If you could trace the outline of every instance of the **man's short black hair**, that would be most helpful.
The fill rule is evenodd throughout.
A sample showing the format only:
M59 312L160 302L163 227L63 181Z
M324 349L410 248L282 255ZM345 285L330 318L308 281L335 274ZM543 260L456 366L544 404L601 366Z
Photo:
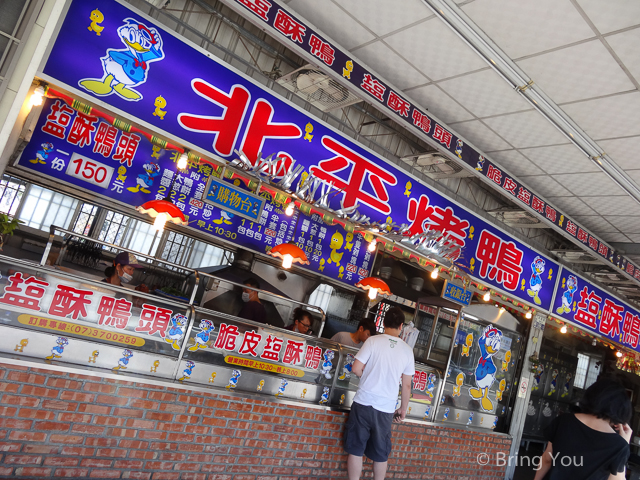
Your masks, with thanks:
M242 283L245 285L259 289L260 289L260 285L258 281L254 278L253 279L252 277L247 279Z
M386 313L384 317L383 323L385 328L395 329L400 328L401 325L404 324L405 319L404 314L399 307L391 307Z
M598 380L587 389L579 403L580 410L582 413L594 415L598 418L605 419L617 424L627 424L631 419L633 411L631 402L624 386L615 379L603 378Z
M366 318L362 318L364 319L361 319L357 327L356 331L357 331L362 327L364 331L368 330L372 336L376 334L376 326L373 320Z

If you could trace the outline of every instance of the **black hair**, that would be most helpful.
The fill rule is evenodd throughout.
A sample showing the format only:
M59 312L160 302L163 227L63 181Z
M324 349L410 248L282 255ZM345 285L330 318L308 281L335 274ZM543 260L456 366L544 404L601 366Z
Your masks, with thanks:
M254 278L253 279L252 277L247 279L242 283L245 285L255 288L260 289L260 285L258 281Z
M300 307L299 307L294 310L293 314L293 318L294 322L296 321L301 322L305 316L306 317L307 317L312 324L313 322L313 318L311 314L306 310Z
M386 313L384 317L383 323L385 328L396 329L403 325L405 320L404 314L399 307L391 307Z
M579 403L581 413L594 415L598 418L608 420L616 424L627 424L631 419L633 411L632 405L626 390L623 385L614 379L606 378L601 378L591 385L584 393L583 397Z
M376 334L376 326L374 321L370 319L366 318L362 318L358 324L356 331L357 331L362 327L364 331L368 330L372 336Z
M107 267L104 272L106 278L110 278L113 277L116 271L116 266L114 265Z

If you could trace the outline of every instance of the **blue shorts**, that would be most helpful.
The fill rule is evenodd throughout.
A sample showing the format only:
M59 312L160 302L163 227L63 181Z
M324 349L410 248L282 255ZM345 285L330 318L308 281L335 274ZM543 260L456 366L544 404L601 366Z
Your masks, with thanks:
M391 437L391 427L394 413L381 412L370 406L365 406L354 402L351 407L351 411L345 426L344 439L344 450L349 454L360 457L365 456L375 462L386 462L392 450Z

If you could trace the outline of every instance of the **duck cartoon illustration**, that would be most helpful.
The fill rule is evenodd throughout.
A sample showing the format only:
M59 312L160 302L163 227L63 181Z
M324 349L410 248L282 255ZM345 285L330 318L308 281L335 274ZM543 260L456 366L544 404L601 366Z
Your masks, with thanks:
M352 371L352 366L355 358L353 354L347 354L346 360L342 370L342 374L337 378L340 380L350 379Z
M491 429L495 429L497 425L498 419L500 417L496 416L495 415L494 421L491 427Z
M104 15L97 8L91 12L90 17L91 23L87 30L95 32L97 36L101 36L101 32L104 30L104 26L100 26L99 24L104 21Z
M425 413L423 417L423 420L427 420L429 419L431 407L429 406L426 407Z
M345 252L338 252L342 247L344 242L344 238L340 232L336 231L331 237L330 246L331 252L330 257L327 261L330 265L332 262L336 264L336 266L340 266L340 262L344 253Z
M545 406L542 411L542 414L546 417L550 417L552 413L552 411L550 407L548 402L545 402Z
M533 404L533 400L530 400L529 403L527 410L527 415L530 416L534 416L537 412L534 405Z
M173 349L180 350L179 342L184 335L184 330L188 322L188 318L182 314L176 314L171 318L166 332L165 341L172 344Z
M478 171L483 171L485 159L481 154L478 159L477 164L475 168Z
M133 352L129 349L125 349L122 353L122 358L118 360L118 365L111 370L118 371L116 370L126 369L128 364L130 360L133 355Z
M404 196L411 197L412 182L411 181L407 181L405 185L405 187Z
M152 367L150 367L150 373L157 373L157 370L160 365L160 361L159 360L155 360L153 363Z
M165 99L161 96L159 96L155 99L154 103L155 111L154 109L153 115L158 117L162 120L164 120L164 116L165 116L167 112L163 109L166 107L167 103Z
M553 369L555 370L552 370L551 375L550 389L547 396L551 396L556 390L557 384L557 378L559 373L557 369Z
M469 357L470 350L473 344L473 340L474 340L473 334L469 333L466 337L465 341L465 345L462 345L462 349L461 356L465 356Z
M450 412L450 408L446 408L443 415L443 420L449 419L448 418L448 416Z
M208 383L214 384L213 383L215 382L216 375L217 377L217 372L213 371L215 372L212 372L208 381Z
M567 313L571 311L571 306L573 302L573 294L577 291L578 285L577 279L574 275L569 275L566 281L566 289L562 296L562 305L556 309L557 314Z
M500 401L501 399L502 401L502 396L506 388L506 380L504 379L502 379L499 384L499 387L497 391L496 392L496 400Z
M325 386L324 388L323 386L323 390L320 401L319 402L320 405L324 405L328 403L329 397L330 388Z
M51 355L45 357L45 360L52 360L57 358L61 358L65 347L70 343L66 337L58 337L56 340L56 346L53 347L51 351Z
M300 396L301 399L304 399L306 396L307 390L308 389L304 388Z
M545 261L540 256L536 256L532 263L531 262L532 275L529 281L529 287L530 287L527 291L528 295L533 298L533 300L536 305L540 305L541 301L538 294L542 287L542 275L545 270Z
M539 389L540 385L541 378L544 372L544 366L543 364L539 364L536 369L534 376L534 383L532 387L532 391L537 390Z
M190 351L195 351L207 348L211 333L214 331L215 327L212 321L207 319L202 319L198 327L202 330L194 337L194 344L187 349Z
M16 345L14 349L15 352L23 353L25 347L28 345L29 341L29 340L25 338L20 340L19 344Z
M50 153L54 149L53 143L47 142L42 144L41 145L41 149L36 152L36 159L30 160L30 163L36 164L38 163L42 164L46 164L46 162Z
M130 101L137 101L143 98L141 94L133 88L146 82L151 62L161 61L164 57L161 37L156 29L139 22L131 18L127 18L124 25L119 26L117 32L126 49L108 49L105 56L101 58L103 71L102 79L87 78L80 81L79 85L86 90L100 96L106 96L115 93L125 100Z
M229 390L236 388L238 381L241 376L241 371L237 370L234 369L230 378L228 384L225 388Z
M343 67L343 72L342 74L344 78L350 79L350 75L354 68L353 60L349 60L345 63L345 67Z
M434 395L435 384L436 378L437 378L435 374L431 373L428 376L426 388L425 389L425 393L431 398L429 399L433 399Z
M146 193L150 193L149 187L152 187L154 179L159 175L160 171L159 165L153 162L148 162L143 165L143 169L145 173L139 174L137 178L137 183L136 187L129 187L126 189L134 193L140 191Z
M189 379L195 367L195 363L192 361L188 360L187 362L186 360L186 367L183 371L183 376L178 379L178 381L182 381L187 380Z
M345 250L352 251L354 245L353 242L354 234L350 232L346 234L346 241Z
M454 152L461 160L462 158L462 148L464 144L462 140L460 139L458 139L456 145L456 147Z
M453 391L452 396L460 396L461 394L461 386L463 385L464 379L464 375L463 373L459 373L456 378L456 386L453 386Z
M312 124L311 123L307 123L305 127L305 135L303 139L309 142L311 142L313 138L312 131L313 133L314 128Z
M321 368L321 372L327 380L332 378L331 372L332 366L332 361L335 355L334 351L327 349L323 355L323 362Z
M234 216L234 214L224 211L220 211L221 214L220 218L214 220L211 222L219 225L224 223L225 224L230 225L232 224L231 220Z
M475 381L477 388L469 388L469 395L476 400L481 399L480 404L482 409L486 411L491 411L493 407L493 403L488 397L490 387L494 383L497 370L492 358L500 349L502 334L500 330L490 325L488 325L484 330L477 343L481 353L475 372Z
M285 379L281 379L280 385L275 395L277 397L283 396L285 392L286 386L288 385L288 381Z
M563 388L561 396L562 398L566 397L569 393L572 377L572 373L567 373L565 378L565 382Z
M98 350L94 350L88 360L88 363L94 363L95 365L98 355L99 357L99 352Z
M343 405L345 400L345 394L341 394L340 400L339 403L341 405Z
M474 416L474 412L470 412L470 414L467 421L466 425L471 425L473 421Z
M502 366L501 371L503 372L507 372L511 358L512 355L510 350L507 350L504 355L504 358L502 362Z

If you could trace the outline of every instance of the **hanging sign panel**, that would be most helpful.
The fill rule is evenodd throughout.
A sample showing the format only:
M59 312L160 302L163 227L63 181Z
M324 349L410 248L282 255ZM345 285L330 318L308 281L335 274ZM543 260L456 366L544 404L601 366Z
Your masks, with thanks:
M456 264L481 281L548 311L559 265L510 237L450 200L431 190L416 179L299 108L280 98L206 52L175 37L146 17L113 0L100 2L101 35L88 28L95 5L76 0L72 3L44 68L43 76L80 94L98 99L123 112L217 157L231 161L236 158L235 150L241 151L253 163L272 153L281 158L277 172L291 171L293 161L305 168L293 185L294 190L301 178L312 175L326 187L333 185L326 198L333 210L356 208L358 213L380 223L391 221L398 225L407 224L406 236L414 236L429 230L439 232L460 247L451 254ZM217 210L205 218L204 211L210 207L202 197L190 192L176 198L176 204L189 218L190 223L215 235L241 243L246 240L255 250L263 251L267 235L277 233L277 238L287 241L292 238L310 254L311 269L353 284L367 272L370 259L361 237L352 238L339 227L330 227L311 217L308 225L300 220L296 233L282 225L296 223L293 219L281 215L281 206L265 203L258 229L256 222ZM103 185L121 179L115 170L110 178L107 166L133 168L140 181L140 192L152 191L146 184L155 173L143 169L150 160L150 145L137 163L114 165L97 156L90 144L105 141L97 123L87 131L86 120L73 121L59 139L76 138L76 132L83 132L86 138L84 154L93 165L77 165L70 171L78 172L75 177L66 173L67 165L60 171L30 162L47 138L33 139L28 159L21 160L21 165L82 186L104 195L115 195ZM131 135L122 133L115 147L118 162L127 155ZM317 201L325 192L316 187L311 195ZM144 200L142 195L126 202L136 206ZM59 112L50 111L51 120L59 122ZM97 185L82 177L85 173L103 186ZM157 170L164 175L170 175L164 164ZM279 216L276 222L271 217L274 208Z
M625 303L608 293L595 286L577 274L563 267L553 307L552 316L569 321L583 329L599 335L609 340L634 350L640 351L639 341L640 331L640 312L630 307Z

